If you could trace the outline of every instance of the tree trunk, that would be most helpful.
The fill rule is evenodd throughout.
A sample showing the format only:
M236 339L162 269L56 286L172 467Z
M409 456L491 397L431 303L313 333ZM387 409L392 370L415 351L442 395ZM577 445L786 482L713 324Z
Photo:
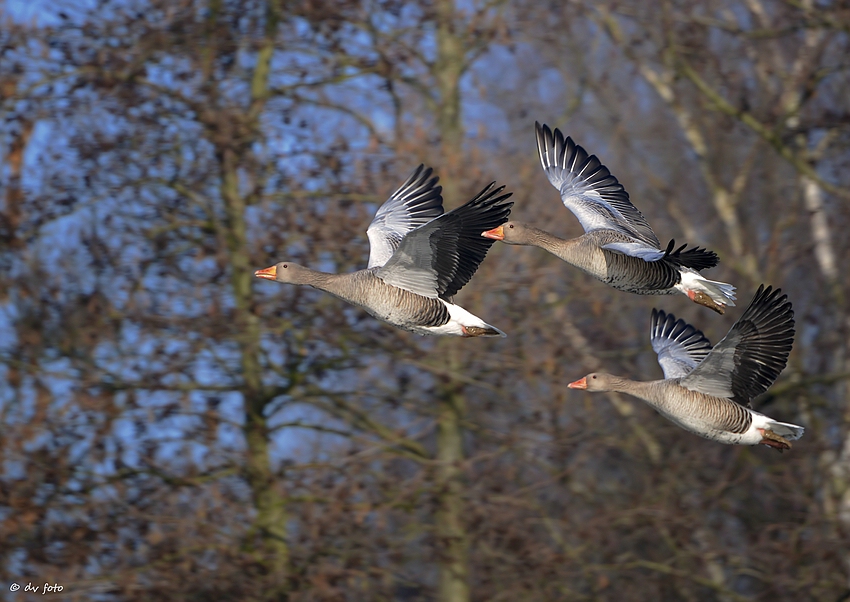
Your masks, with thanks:
M437 25L437 57L434 68L439 94L437 113L437 124L440 135L443 170L441 181L444 197L451 207L460 203L457 179L461 171L464 133L461 118L460 80L465 68L465 55L464 42L455 30L455 11L454 0L439 0L436 5Z
M462 422L465 411L465 400L459 384L449 382L439 398L437 444L438 469L437 467L438 507L436 518L436 528L439 554L438 559L440 571L439 577L438 598L439 602L467 602L470 598L468 556L468 541L463 520L463 491L464 485L461 464L463 460L463 434Z
M274 478L268 455L269 444L264 409L269 400L263 389L259 351L260 332L257 318L252 311L252 272L247 247L246 227L244 219L245 201L239 193L237 185L237 161L232 150L223 151L221 161L222 177L221 192L227 216L225 238L227 242L231 273L231 286L235 307L235 323L240 332L237 337L240 347L245 415L244 429L247 447L245 473L251 491L256 513L253 529L262 541L260 552L262 562L270 572L283 578L287 572L288 550L285 538L286 510L274 489Z
M469 584L468 543L463 522L463 476L461 466L464 457L463 446L463 422L466 404L460 383L449 381L441 391L438 401L437 474L438 510L435 517L438 546L439 582L437 599L441 602L467 602L470 598ZM455 30L455 6L453 0L439 0L436 5L438 54L434 69L439 91L437 122L441 138L442 162L444 169L441 179L445 198L452 208L461 202L457 167L462 163L463 129L461 118L460 81L465 65L464 43ZM439 347L448 359L448 373L455 373L461 369L456 340L441 341Z
M259 135L258 121L268 96L269 67L279 18L279 6L277 0L269 0L266 12L265 40L257 53L251 87L251 105L240 117L251 135L252 141L229 141L230 146L220 149L218 154L221 172L221 196L225 207L226 219L224 237L227 243L231 274L231 286L235 308L235 324L238 329L237 339L240 347L246 446L245 476L251 491L256 514L251 532L261 541L258 552L260 562L284 589L288 571L289 551L286 539L287 512L283 501L275 488L275 479L269 457L269 438L264 411L270 399L263 386L261 373L259 321L253 311L253 272L248 249L245 218L246 200L240 193L238 185L238 171L243 158L241 154L250 152L251 144Z
M5 207L0 208L0 240L9 249L20 247L17 230L22 217L22 206L24 199L24 193L21 183L24 154L34 127L34 121L20 116L16 118L20 127L12 134L4 162L8 165L8 181L4 197ZM17 80L10 77L5 80L0 80L0 101L4 101L17 93Z

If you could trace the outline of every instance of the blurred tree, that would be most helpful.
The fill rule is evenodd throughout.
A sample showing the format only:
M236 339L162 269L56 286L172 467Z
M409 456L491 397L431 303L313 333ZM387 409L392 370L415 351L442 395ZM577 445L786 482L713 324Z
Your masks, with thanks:
M838 600L850 593L848 354L847 284L839 273L847 255L849 126L846 6L775 1L633 2L332 2L105 0L92 7L64 3L45 9L40 22L5 20L0 32L1 157L0 189L0 413L0 570L6 582L62 582L66 599L517 600L587 599ZM650 307L672 311L719 339L742 308L720 320L676 297L648 298L616 293L539 250L496 245L458 301L510 334L504 341L421 339L390 328L326 295L254 280L253 271L285 258L333 272L365 266L367 225L377 207L420 160L436 167L448 207L458 206L493 178L515 190L514 216L571 237L581 230L539 168L532 135L534 119L562 128L610 167L663 240L674 236L717 250L723 263L712 275L737 284L742 306L762 280L784 287L794 303L799 331L789 367L759 406L808 429L791 453L720 446L686 434L641 405L615 396L596 399L566 389L566 383L597 367L645 379L660 376L646 335Z

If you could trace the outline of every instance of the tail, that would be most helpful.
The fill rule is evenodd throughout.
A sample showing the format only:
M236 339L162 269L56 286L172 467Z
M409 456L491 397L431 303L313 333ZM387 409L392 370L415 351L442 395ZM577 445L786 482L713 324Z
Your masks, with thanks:
M434 329L436 334L448 334L457 335L465 337L506 337L507 335L499 329L485 322L481 319L458 305L443 301L446 305L449 312L450 319L448 324Z
M682 245L674 251L675 239L671 239L668 245L662 260L667 261L677 266L691 269L697 271L714 267L719 263L719 258L714 252L698 247L685 250L686 244Z
M803 435L805 430L804 427L788 423L784 423L768 418L767 421L768 428L775 433L789 440L799 440Z
M712 281L705 278L692 268L680 267L681 276L680 283L674 287L685 294L691 299L699 304L704 305L722 314L726 306L735 306L735 286L717 281Z

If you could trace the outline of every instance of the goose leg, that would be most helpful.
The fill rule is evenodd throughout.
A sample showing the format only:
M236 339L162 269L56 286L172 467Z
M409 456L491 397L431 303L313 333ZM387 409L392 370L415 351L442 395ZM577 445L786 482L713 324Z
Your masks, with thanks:
M762 434L763 438L760 444L769 446L779 450L780 452L791 448L791 444L788 440L768 429L757 429Z
M697 304L707 307L720 314L723 315L725 311L724 306L717 303L708 295L705 292L689 290L687 293L688 297Z
M493 336L501 336L501 333L492 328L487 328L476 326L461 326L462 331L464 337Z

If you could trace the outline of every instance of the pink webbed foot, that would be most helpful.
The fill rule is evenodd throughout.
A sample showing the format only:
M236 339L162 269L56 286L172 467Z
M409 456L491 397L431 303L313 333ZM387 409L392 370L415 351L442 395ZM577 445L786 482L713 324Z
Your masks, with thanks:
M791 449L792 445L788 440L768 429L757 429L761 434L763 438L760 444L768 446L778 450L781 452L785 450Z

